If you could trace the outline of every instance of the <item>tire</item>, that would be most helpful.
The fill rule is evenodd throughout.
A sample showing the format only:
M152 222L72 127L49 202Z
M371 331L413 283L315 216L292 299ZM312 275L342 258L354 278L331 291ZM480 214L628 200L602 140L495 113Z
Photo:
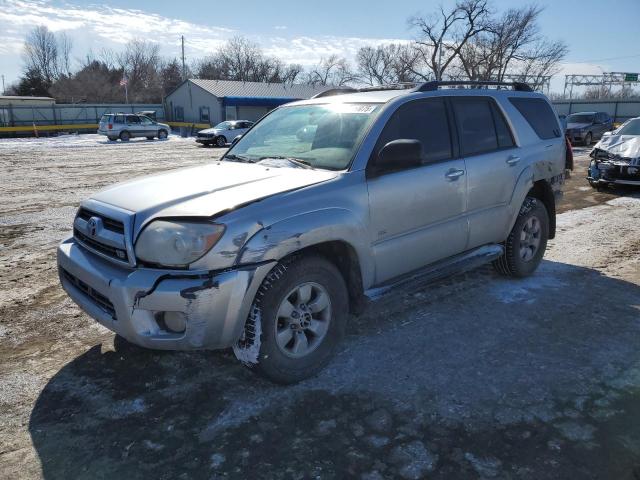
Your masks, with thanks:
M225 147L227 142L227 139L223 136L219 136L215 139L215 143L217 147Z
M164 129L162 129L158 131L158 135L157 136L159 140L162 140L167 139L168 135L168 132Z
M593 137L591 132L588 132L584 139L583 144L584 142L584 146L589 146L593 143L592 142Z
M292 384L315 375L329 362L344 335L348 306L348 294L344 279L334 264L319 256L304 256L290 259L275 266L264 280L255 297L243 336L234 349L237 357L248 367L272 381L282 384Z
M120 140L124 142L129 141L129 140L131 137L129 132L127 131L122 131L119 136Z
M544 205L539 199L532 197L527 197L523 203L514 226L504 244L505 254L493 262L494 268L502 275L521 278L531 275L537 268L542 260L546 247L549 231L549 219L547 211Z
M152 140L156 137L152 136L147 136L147 138L146 136L147 140Z
M118 137L110 136L106 137L109 139L107 140L113 141L117 141Z
M592 180L588 180L590 186L595 189L599 190L599 183Z

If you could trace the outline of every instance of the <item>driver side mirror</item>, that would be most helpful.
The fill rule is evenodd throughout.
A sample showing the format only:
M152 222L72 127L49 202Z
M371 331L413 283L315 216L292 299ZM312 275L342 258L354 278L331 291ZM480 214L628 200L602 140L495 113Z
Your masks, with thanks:
M374 164L375 170L378 172L394 170L402 170L412 168L423 165L423 146L421 141L414 139L399 139L387 143L379 152Z

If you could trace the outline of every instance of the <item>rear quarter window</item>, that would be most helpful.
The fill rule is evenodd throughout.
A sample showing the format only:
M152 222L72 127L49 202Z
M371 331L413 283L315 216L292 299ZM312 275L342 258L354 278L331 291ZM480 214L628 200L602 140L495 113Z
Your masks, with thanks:
M516 108L534 130L540 139L549 139L561 137L561 132L555 115L548 102L540 98L533 98L513 97L508 99Z

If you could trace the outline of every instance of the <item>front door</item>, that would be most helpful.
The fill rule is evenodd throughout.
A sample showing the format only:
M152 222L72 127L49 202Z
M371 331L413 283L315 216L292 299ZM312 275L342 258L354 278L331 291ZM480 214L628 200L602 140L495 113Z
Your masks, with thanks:
M373 163L378 152L388 142L399 139L416 139L422 141L424 152L421 166L405 170L393 170L371 174L371 165L368 169L368 188L373 250L376 268L376 285L465 250L467 242L468 230L465 214L466 204L466 171L464 159L456 158L449 112L445 100L436 98L409 102L400 106L387 123L375 148L369 163Z
M145 133L143 129L141 124L140 119L137 115L126 115L127 125L127 129L129 132L131 137L137 137L144 136Z

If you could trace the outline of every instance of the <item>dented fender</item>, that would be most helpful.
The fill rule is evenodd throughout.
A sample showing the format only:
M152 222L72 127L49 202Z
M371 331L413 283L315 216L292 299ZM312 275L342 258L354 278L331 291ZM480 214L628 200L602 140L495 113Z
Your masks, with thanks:
M516 182L516 184L510 199L508 207L509 221L507 224L507 229L504 233L504 239L508 236L512 229L516 221L522 205L528 193L534 185L534 173L531 167L527 166L521 173Z
M370 248L368 232L365 227L351 211L341 208L327 208L290 217L265 227L252 236L238 253L237 264L256 263L272 260L278 261L288 255L308 247L334 241L344 242L354 250L358 258L364 287L373 283L374 273L373 256Z

